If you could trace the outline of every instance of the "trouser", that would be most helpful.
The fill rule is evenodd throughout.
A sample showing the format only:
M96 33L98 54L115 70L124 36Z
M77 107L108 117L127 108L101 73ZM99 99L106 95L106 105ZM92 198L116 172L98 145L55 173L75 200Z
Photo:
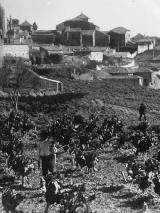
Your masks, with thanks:
M145 120L146 120L146 116L145 113L140 113L139 121L140 120L141 121L143 115L144 119Z
M52 155L52 154L48 156L40 156L42 163L42 175L45 176L47 175L49 171L53 174L56 170L56 168L55 155Z

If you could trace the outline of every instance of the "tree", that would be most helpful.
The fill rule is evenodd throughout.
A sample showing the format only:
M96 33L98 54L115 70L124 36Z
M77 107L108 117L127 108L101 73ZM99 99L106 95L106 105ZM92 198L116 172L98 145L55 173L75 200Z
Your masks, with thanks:
M32 29L36 31L38 28L37 24L35 23L37 22L34 22L32 27L34 28Z
M5 65L4 70L3 68L3 73L1 77L3 79L2 82L2 88L7 90L10 96L12 103L13 106L16 111L18 111L18 103L20 94L20 90L23 86L23 84L25 80L25 76L28 71L27 70L27 66L24 64L22 59L20 59L15 62L17 63L13 65L9 64Z

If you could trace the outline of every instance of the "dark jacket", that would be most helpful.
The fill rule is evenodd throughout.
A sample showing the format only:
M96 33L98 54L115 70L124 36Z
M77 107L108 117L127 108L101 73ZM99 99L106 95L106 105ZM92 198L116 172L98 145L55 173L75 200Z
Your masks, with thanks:
M143 104L141 104L139 108L139 113L143 113L141 114L146 113L146 106Z

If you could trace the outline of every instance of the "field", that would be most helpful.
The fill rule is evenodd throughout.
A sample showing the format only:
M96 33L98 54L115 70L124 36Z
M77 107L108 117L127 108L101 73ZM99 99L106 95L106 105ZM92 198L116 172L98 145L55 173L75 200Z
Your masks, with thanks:
M22 97L19 103L19 109L22 111L26 111L35 122L39 128L48 124L50 119L62 117L66 114L72 115L77 114L81 114L86 120L91 113L98 114L101 120L108 115L115 115L123 121L126 126L140 123L137 118L139 117L138 108L141 102L145 103L147 107L147 119L152 124L160 124L160 112L159 108L160 104L160 95L158 90L153 90L139 87L139 88L128 85L123 85L118 82L103 81L81 82L69 79L70 76L52 72L45 75L61 81L64 83L64 94L48 97L39 97L35 98L31 97L28 98ZM87 191L86 196L88 197L89 203L93 211L112 213L117 212L130 213L137 213L142 211L143 203L145 200L147 203L151 212L160 212L160 200L158 196L153 197L149 192L142 194L139 189L125 182L122 174L122 170L126 176L126 173L124 163L126 150L115 150L111 147L106 147L99 153L99 160L96 167L98 171L91 174L87 174L83 171L77 171L64 177L64 182L69 181L71 175L74 183L86 183ZM16 209L20 211L28 213L43 213L46 204L44 197L39 188L39 173L38 167L35 173L30 176L30 188L23 188L17 185L12 186L17 192L21 192L25 197L25 198ZM39 140L31 139L28 135L24 137L25 145L25 155L32 157L37 158L37 148L35 145ZM67 154L59 151L58 158L58 170L63 170L71 167L67 160ZM6 116L10 107L10 101L1 97L0 102L1 117ZM53 207L48 212L54 212Z

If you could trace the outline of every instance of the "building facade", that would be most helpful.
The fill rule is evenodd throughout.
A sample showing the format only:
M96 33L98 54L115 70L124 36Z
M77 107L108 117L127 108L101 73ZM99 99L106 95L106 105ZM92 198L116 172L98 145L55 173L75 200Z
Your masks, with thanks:
M126 46L126 45L130 40L130 35L129 31L131 31L123 27L118 27L116 28L115 28L108 32L108 33L110 36L110 47L113 48L114 48L119 52L121 48L127 47Z
M54 30L38 30L33 32L32 33L32 40L34 43L41 44L53 44L55 42L56 34Z
M156 44L156 39L148 36L145 36L141 34L138 34L132 38L132 46L135 46L137 50L137 53L140 54L146 51L154 49L154 48Z
M6 43L11 44L30 44L31 42L31 34L30 36L32 29L32 25L26 21L21 24L20 25L19 19L11 18L11 16L8 20L7 18L7 31L6 35L7 35Z
M88 21L89 19L87 16L82 13L80 15L74 18L63 22L56 26L56 27L57 32L61 35L61 40L62 44L69 46L79 46L83 47L92 46L107 46L109 42L108 35L107 35L100 31L99 27L94 24L93 23Z

